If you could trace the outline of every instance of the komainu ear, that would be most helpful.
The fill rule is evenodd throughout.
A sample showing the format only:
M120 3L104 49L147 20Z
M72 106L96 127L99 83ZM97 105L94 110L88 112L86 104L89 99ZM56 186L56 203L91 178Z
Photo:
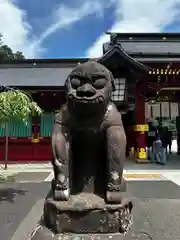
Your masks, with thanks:
M68 91L69 90L70 82L70 75L69 75L66 80L65 82L65 86L64 84L65 87L65 90Z

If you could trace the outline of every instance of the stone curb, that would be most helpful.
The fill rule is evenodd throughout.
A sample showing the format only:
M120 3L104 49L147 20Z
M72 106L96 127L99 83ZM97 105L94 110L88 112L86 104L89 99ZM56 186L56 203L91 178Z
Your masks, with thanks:
M122 175L126 178L160 178L163 176L161 174L155 173L125 173Z
M14 182L15 181L15 177L16 177L18 173L17 172L15 173L16 172L13 173L9 174L11 173L7 174L9 173L3 173L5 174L0 173L0 183L9 182Z

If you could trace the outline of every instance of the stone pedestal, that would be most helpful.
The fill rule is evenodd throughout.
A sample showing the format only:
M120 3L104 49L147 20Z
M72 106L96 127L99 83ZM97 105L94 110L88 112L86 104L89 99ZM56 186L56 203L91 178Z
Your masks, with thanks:
M78 195L71 195L70 201L64 201L59 202L55 201L50 197L45 200L44 209L44 222L47 227L57 234L64 233L125 233L128 229L132 221L131 214L132 207L132 203L128 201L124 201L123 203L119 204L105 204L104 199L96 195L88 193L82 193Z
M119 233L113 234L112 233L106 234L91 234L93 233L87 234L81 234L69 233L59 234L55 234L50 230L46 227L42 225L42 226L35 231L32 237L33 238L27 239L30 240L77 240L110 240L108 239L117 240L129 240L133 238L130 238L130 239L123 235Z
M129 229L132 223L132 217L131 213L132 209L132 202L124 200L121 204L108 204L104 202L104 199L96 195L89 193L82 193L78 195L71 195L70 201L64 201L58 202L53 200L51 196L47 197L44 204L44 213L43 220L40 225L36 227L32 235L31 240L46 240L67 239L65 240L74 239L76 236L79 239L85 239L89 240L93 238L94 239L115 239L122 240L124 239L124 235Z

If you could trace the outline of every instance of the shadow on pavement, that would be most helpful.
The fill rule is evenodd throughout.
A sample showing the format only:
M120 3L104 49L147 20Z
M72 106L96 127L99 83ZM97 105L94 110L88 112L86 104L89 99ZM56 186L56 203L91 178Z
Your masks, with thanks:
M26 190L22 190L11 188L3 188L5 189L0 189L0 203L4 202L5 201L12 203L15 203L14 199L16 196L17 195L25 196L27 192Z

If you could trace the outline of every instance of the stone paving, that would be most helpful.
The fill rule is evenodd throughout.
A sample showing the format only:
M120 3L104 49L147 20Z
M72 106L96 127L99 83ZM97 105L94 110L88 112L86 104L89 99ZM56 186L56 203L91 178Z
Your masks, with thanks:
M50 182L53 178L53 173L52 169L51 164L41 165L43 164L35 165L33 164L28 166L23 164L23 166L19 165L18 167L14 166L9 166L8 170L1 170L0 173L0 182L9 181L17 181L21 182L24 181L34 182L45 181ZM172 181L180 186L180 170L168 169L160 168L156 168L156 164L153 170L152 166L149 170L148 168L144 168L144 165L139 165L138 163L138 169L134 168L133 165L126 167L124 171L124 175L125 179L129 181L146 180L162 180L160 181L169 179L168 180ZM40 176L44 176L41 179Z
M134 223L131 230L127 235L127 240L134 239L172 240L178 240L180 235L179 223L180 207L180 157L173 154L169 159L167 166L162 166L154 164L138 164L133 161L127 160L124 172L124 176L128 182L128 194L134 197ZM1 239L4 240L23 240L25 236L31 232L34 226L40 218L42 213L44 199L50 187L50 182L53 177L53 175L51 163L42 163L38 164L17 164L9 165L7 170L3 170L3 163L0 167L0 181L2 176L15 181L8 183L5 182L0 184L0 210L1 214L0 221L0 225Z

